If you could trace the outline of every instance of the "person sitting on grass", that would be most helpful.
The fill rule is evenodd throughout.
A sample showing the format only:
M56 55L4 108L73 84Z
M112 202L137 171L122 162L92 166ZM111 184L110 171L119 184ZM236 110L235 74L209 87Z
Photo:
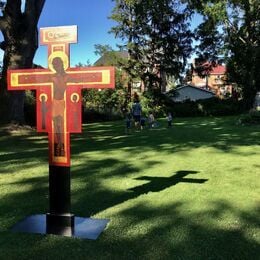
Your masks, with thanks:
M140 121L141 129L142 130L145 128L146 118L145 116L142 116Z
M148 116L148 124L149 128L153 128L155 123L155 119L153 114L151 111Z
M154 128L159 127L159 123L157 122L153 113L151 112L150 111L148 118L148 122L149 128Z

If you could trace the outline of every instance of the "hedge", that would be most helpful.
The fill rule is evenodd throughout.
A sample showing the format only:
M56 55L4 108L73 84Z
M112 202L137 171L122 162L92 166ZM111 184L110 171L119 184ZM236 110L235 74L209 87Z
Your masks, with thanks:
M234 115L243 113L245 111L244 106L242 101L238 101L233 99L223 99L223 100L216 98L211 98L209 99L200 100L196 101L192 101L188 100L182 103L172 102L167 101L165 104L165 110L171 112L174 116L181 117L204 116L215 116Z

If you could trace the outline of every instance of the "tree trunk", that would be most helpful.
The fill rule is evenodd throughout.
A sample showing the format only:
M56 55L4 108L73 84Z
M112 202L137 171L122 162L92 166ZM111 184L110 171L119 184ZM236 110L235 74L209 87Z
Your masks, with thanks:
M18 38L23 40L26 44L20 44L20 40L17 45L12 45L11 48L6 48L4 56L3 71L3 79L6 85L7 69L21 69L32 68L33 63L33 59L37 48L37 44L34 37L23 32L14 36ZM13 123L24 124L25 122L24 111L25 91L9 91L7 95L8 97L8 111L9 116L8 121Z
M9 91L7 94L7 89L6 78L8 69L21 69L32 68L34 55L38 47L38 40L37 25L45 0L26 0L24 12L21 11L21 0L7 0L0 22L0 28L3 34L4 40L0 47L4 50L4 55L2 75L2 82L4 90L0 94L0 102L2 98L8 106L7 112L9 116L8 121L20 124L24 124L24 105L25 95L24 91Z

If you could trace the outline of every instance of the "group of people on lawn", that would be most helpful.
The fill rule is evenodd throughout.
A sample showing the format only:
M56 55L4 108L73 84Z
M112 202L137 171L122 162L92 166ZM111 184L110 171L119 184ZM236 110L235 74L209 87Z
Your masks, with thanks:
M147 118L143 115L142 114L142 108L139 99L138 95L135 95L134 100L134 102L132 106L131 112L128 113L127 112L125 122L126 120L126 133L129 133L131 128L132 128L132 120L133 118L135 128L138 130L143 130L146 126L146 122L148 123L148 127L149 129L153 128L158 127L158 122L156 121L154 116L152 112L150 112ZM171 127L173 118L172 119L172 114L169 112L167 116L167 119L168 127Z

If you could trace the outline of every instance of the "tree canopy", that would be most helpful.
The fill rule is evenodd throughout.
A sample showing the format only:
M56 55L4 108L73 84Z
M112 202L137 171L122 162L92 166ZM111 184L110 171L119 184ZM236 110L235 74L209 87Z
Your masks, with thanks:
M190 6L203 16L203 21L199 26L196 33L197 39L199 42L198 50L205 60L215 60L221 55L225 60L227 64L229 82L236 82L242 90L245 105L250 108L254 100L256 92L260 90L260 75L259 71L260 63L260 8L258 0L227 0L215 1L201 0L199 1L189 1Z
M140 76L145 83L147 88L162 87L162 73L170 74L175 76L180 74L184 67L191 51L192 35L189 29L189 24L191 12L188 8L179 1L167 0L115 0L116 4L111 16L111 18L117 22L117 25L113 27L111 31L118 37L125 41L125 45L129 53L128 71L133 77Z

